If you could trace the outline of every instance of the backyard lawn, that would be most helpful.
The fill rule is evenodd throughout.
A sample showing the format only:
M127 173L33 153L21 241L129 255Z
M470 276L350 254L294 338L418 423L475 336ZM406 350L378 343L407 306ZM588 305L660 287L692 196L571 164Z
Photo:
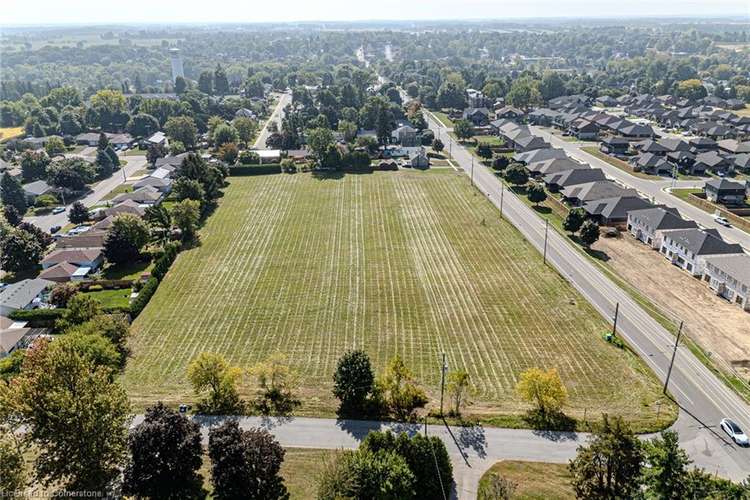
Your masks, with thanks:
M393 356L400 355L427 389L433 405L439 397L441 352L446 352L450 369L468 370L476 390L469 413L490 420L492 416L521 415L526 408L514 390L520 372L530 367L557 368L570 394L567 412L576 417L601 413L622 414L637 426L655 423L660 386L638 358L605 342L600 335L610 327L563 278L542 263L542 258L483 196L478 196L465 177L448 168L428 171L379 172L319 179L309 174L233 177L218 209L200 233L201 245L180 254L144 312L133 323L132 352L123 383L138 407L160 399L172 403L195 400L184 373L189 362L201 351L219 352L245 370L277 350L284 352L301 379L302 414L331 416L337 407L330 390L337 359L347 348L364 348L379 372ZM247 397L255 392L249 376L241 381L241 393ZM674 417L661 408L662 422Z
M120 289L102 290L86 292L85 294L99 301L104 309L117 308L124 308L129 306L129 299L131 292L131 288Z

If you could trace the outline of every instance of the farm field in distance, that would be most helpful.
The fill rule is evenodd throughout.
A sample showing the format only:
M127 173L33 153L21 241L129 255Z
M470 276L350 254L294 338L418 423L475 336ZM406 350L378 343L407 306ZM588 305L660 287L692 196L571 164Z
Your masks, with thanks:
M434 402L439 398L441 352L446 351L449 369L466 368L477 390L466 413L482 417L521 414L526 408L514 392L518 375L528 367L557 368L569 392L568 414L595 420L602 411L622 415L635 424L654 423L658 412L665 423L675 416L672 406L655 404L661 397L661 385L636 356L607 344L600 336L610 327L564 279L543 264L541 256L461 175L448 168L426 171L403 171L316 178L309 174L232 177L219 207L200 233L201 245L180 255L149 304L133 325L132 355L123 382L138 408L158 400L175 403L195 400L185 374L190 359L204 351L221 353L233 364L247 369L279 349L300 374L301 415L333 416L337 403L330 392L336 361L346 349L365 348L379 372L395 354L405 359ZM247 375L241 383L241 394L250 398L255 391Z

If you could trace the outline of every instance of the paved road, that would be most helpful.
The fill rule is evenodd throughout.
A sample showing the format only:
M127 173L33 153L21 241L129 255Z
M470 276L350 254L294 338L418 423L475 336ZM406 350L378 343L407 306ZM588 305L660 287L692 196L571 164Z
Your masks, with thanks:
M575 456L577 447L585 442L589 435L578 433L539 432L524 430L475 427L448 427L441 425L428 425L427 435L439 436L446 445L454 469L455 489L452 493L453 498L476 500L477 486L482 474L497 461L507 459L565 463ZM373 421L359 421L294 417L286 419L254 417L240 417L239 421L242 428L261 427L270 431L283 447L331 449L356 449L361 441L370 431L390 429L395 432L406 432L411 435L426 432L423 424L388 423ZM205 444L209 428L223 420L217 417L192 417L195 421L201 424ZM142 421L144 416L138 415L134 421L134 425Z
M120 158L128 161L127 165L120 171L115 172L111 177L102 181L95 185L92 191L81 200L85 206L90 207L95 205L113 189L126 181L126 177L130 177L138 170L145 168L147 160L145 156L128 156ZM40 216L25 217L25 220L34 224L45 231L49 231L51 227L58 225L65 226L68 222L68 210L70 205L68 205L65 212L58 214L51 214Z
M697 465L720 475L737 480L744 479L750 470L750 450L737 447L722 435L717 423L722 417L731 416L745 429L750 429L750 407L720 381L714 374L698 361L686 347L679 346L670 381L670 391L682 409L675 427L680 433L681 441ZM611 323L615 308L619 302L618 333L652 369L661 381L665 380L675 338L634 302L630 296L611 281L586 257L571 245L568 239L551 229L548 234L547 255L549 264L555 268ZM545 238L545 223L537 214L508 191L501 198L501 183L496 176L477 161L474 165L474 183L498 208L502 205L503 216L517 227L527 240L539 250L543 250ZM450 145L455 162L471 175L472 156L446 133L437 120L428 115L428 124L446 145Z
M554 135L537 127L531 126L534 133L542 137L555 147L565 150L569 156L589 164L593 167L602 169L607 175L621 183L638 190L642 194L656 203L663 204L677 208L684 217L694 220L702 226L717 229L727 241L741 244L746 250L750 251L750 233L734 227L728 228L716 223L710 214L670 194L666 190L672 185L671 181L652 180L636 177L580 149L582 144L565 141ZM678 181L675 187L702 187L705 181Z
M266 146L266 140L269 134L269 130L268 128L270 123L275 122L280 129L284 113L284 108L292 102L292 93L282 93L278 94L279 100L271 115L262 128L253 146L253 149L268 149Z

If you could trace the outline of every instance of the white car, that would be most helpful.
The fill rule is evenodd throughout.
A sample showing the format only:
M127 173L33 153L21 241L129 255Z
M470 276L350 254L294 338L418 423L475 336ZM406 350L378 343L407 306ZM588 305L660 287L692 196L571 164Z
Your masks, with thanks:
M52 214L59 214L65 212L65 207L57 207L52 210Z
M720 423L721 428L728 434L737 445L744 446L748 446L749 442L747 436L736 423L731 420L727 418L723 418Z
M731 227L729 220L719 215L715 215L714 218L715 222L722 225L726 227Z

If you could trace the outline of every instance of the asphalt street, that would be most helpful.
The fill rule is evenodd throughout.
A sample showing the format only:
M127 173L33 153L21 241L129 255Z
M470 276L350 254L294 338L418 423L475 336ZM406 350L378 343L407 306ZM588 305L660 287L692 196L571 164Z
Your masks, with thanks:
M146 167L146 156L121 156L120 160L127 160L127 165L122 169L116 172L110 177L101 181L92 187L92 191L80 200L85 206L90 207L96 205L111 191L118 186L123 183L137 171ZM67 203L65 212L58 214L50 214L46 215L25 217L24 220L32 223L45 231L49 231L51 227L58 225L65 226L68 222L68 211L71 203Z
M284 108L291 103L292 99L291 93L283 93L278 94L279 100L271 115L262 128L253 146L253 149L268 149L266 146L266 140L269 134L269 125L273 122L277 124L280 129L284 114Z

